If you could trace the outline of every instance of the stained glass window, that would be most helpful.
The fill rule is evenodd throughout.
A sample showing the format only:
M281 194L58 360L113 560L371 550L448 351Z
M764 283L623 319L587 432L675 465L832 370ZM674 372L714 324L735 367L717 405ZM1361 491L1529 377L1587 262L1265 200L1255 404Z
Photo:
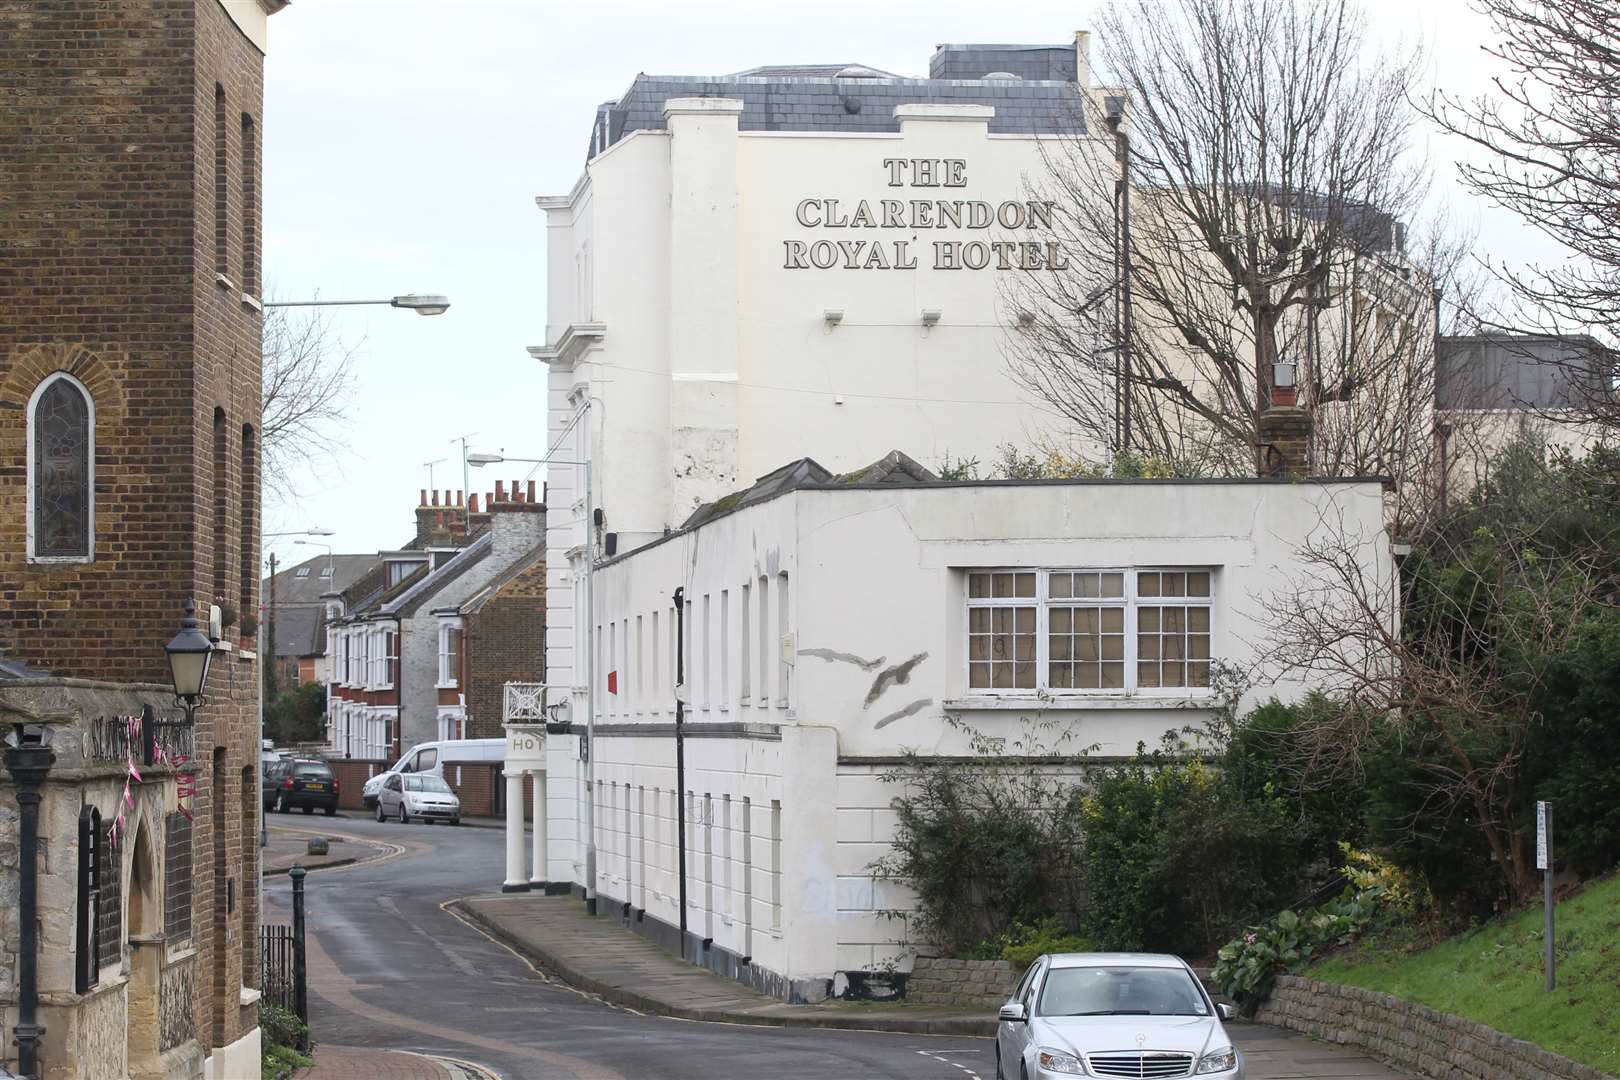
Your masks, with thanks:
M51 381L37 398L33 420L33 461L34 556L39 557L88 557L90 553L90 488L91 432L89 402L85 394L72 380L60 376Z

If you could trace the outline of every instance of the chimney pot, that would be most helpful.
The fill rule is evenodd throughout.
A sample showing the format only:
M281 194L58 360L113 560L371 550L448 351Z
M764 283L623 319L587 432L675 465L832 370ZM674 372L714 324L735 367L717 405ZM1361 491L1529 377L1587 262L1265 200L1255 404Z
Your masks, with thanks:
M478 496L476 493L468 497L468 509L471 514L478 514Z
M506 502L506 491L504 481L497 480L495 493L496 501L501 502Z
M436 507L439 505L439 493L437 489L434 489L432 496L432 505Z
M464 502L464 490L457 490L456 495L456 500L455 505L458 507L462 506Z
M428 505L427 493L427 489L420 489L420 497L419 506L424 507Z
M536 481L532 479L527 482L527 501L532 503L536 501Z

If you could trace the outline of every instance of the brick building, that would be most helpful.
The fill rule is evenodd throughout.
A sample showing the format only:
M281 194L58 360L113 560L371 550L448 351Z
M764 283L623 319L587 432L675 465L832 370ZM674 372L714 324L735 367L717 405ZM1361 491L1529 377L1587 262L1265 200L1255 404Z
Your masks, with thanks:
M330 753L337 763L345 804L359 805L362 783L417 743L436 740L501 737L503 686L508 681L537 682L543 679L545 618L545 509L531 480L525 488L500 482L479 507L479 497L421 492L416 536L401 549L379 553L380 568L329 600L327 616L331 662L328 709ZM497 808L487 795L464 807L469 814L492 812Z
M262 63L268 20L287 0L127 0L123 2L0 0L0 189L6 192L0 262L0 721L55 735L41 809L40 911L39 984L43 1076L257 1076L257 658L235 625L224 629L194 729L167 728L169 762L132 773L129 718L176 718L162 647L177 630L184 599L247 613L258 605ZM15 971L0 972L6 1034L0 1054L14 1064ZM4 836L0 886L15 890L15 849ZM3 777L0 827L15 830L9 776Z

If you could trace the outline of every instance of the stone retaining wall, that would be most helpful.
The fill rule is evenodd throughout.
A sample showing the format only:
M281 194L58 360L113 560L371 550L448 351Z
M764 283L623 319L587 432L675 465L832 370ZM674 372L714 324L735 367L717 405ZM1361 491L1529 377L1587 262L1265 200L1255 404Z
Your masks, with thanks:
M1383 993L1292 976L1279 976L1271 997L1258 1009L1257 1020L1370 1052L1419 1075L1447 1080L1615 1080L1606 1074L1474 1022Z
M1021 972L1013 971L1007 960L979 961L917 957L906 985L905 1000L912 1003L968 1006L996 1010L1011 996Z

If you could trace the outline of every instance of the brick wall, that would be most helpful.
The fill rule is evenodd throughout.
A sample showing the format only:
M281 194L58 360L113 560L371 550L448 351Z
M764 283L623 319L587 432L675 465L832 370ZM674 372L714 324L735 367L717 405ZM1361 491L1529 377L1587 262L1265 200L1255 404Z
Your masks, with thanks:
M192 597L202 610L218 596L241 612L257 608L260 316L241 286L257 279L259 155L242 134L262 131L262 59L215 0L52 0L0 0L0 189L7 193L0 259L0 628L0 649L58 674L128 682L167 682L161 647L177 629L182 599ZM223 1046L256 1024L256 1009L239 1007L244 937L256 935L252 908L230 920L220 911L228 895L246 896L256 872L257 846L243 823L240 771L257 767L256 665L232 650L215 656L195 738L200 774L194 834L194 931L198 943L197 1015L206 1045ZM60 369L81 380L94 402L94 557L81 563L30 563L26 557L26 406L39 381ZM216 750L223 751L223 772L211 769ZM216 124L216 85L225 105Z
M464 621L466 646L468 738L502 738L503 687L506 682L543 682L545 673L545 559L540 559L513 577Z
M339 784L339 807L346 809L363 809L363 786L368 779L380 772L385 771L391 762L366 759L327 759Z
M1259 1009L1256 1019L1368 1052L1422 1076L1458 1080L1614 1080L1606 1074L1480 1024L1383 993L1292 976L1279 976L1271 997Z

